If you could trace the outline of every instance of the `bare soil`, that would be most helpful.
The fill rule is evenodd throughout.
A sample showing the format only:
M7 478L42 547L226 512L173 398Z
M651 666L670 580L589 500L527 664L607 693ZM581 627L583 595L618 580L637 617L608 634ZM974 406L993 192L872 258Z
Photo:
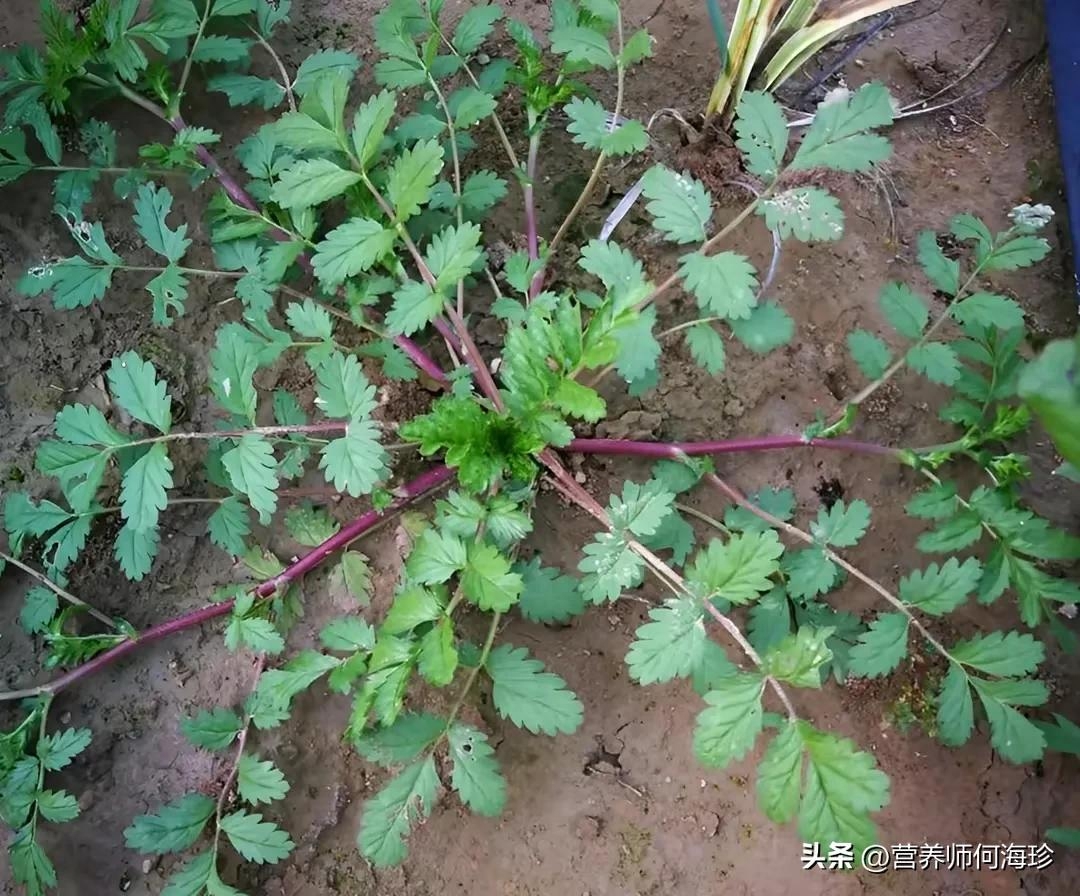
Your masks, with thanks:
M964 896L1066 896L1080 888L1080 860L1062 848L1046 871L929 870L834 874L801 870L798 833L769 823L755 805L753 756L720 774L704 771L691 756L690 736L700 700L686 684L641 688L628 681L623 656L657 591L649 582L640 593L557 630L513 619L501 638L525 646L566 678L585 704L585 723L576 735L547 740L499 723L478 699L473 719L490 730L510 786L508 810L499 819L476 819L448 794L412 838L410 857L401 869L373 872L354 845L362 801L386 779L342 741L348 700L317 691L300 698L290 724L258 737L259 750L282 766L293 785L279 817L299 846L286 865L269 870L241 869L236 885L265 896L566 894L572 896L829 893ZM926 0L905 11L842 71L848 85L881 78L903 102L918 100L953 80L1007 26L988 58L962 85L979 94L945 110L904 120L889 132L896 150L886 177L836 183L847 215L846 235L836 245L785 246L771 294L796 318L796 338L789 347L762 360L732 348L726 373L712 379L695 370L677 343L664 354L662 388L638 400L611 389L606 435L687 440L792 431L858 388L842 339L853 325L882 328L875 297L886 279L916 277L915 235L965 210L1003 227L1007 210L1022 201L1047 201L1063 212L1053 128L1053 107L1037 5L1017 0ZM226 653L219 632L209 627L157 644L60 698L56 716L95 731L88 753L58 778L81 799L82 818L44 836L60 870L62 896L160 893L174 859L149 863L123 846L122 831L134 817L192 788L213 791L222 769L179 737L178 721L198 709L241 699L252 677L247 660ZM153 331L142 284L114 287L104 303L70 314L13 291L19 274L43 257L68 252L65 229L44 213L51 202L45 179L5 191L0 215L0 488L45 488L33 475L33 451L63 403L101 400L103 367L127 348L149 352L181 387L177 399L196 420L204 412L209 334L232 313L225 286L203 287L172 331ZM888 684L799 693L806 716L872 750L893 783L892 803L879 819L883 843L1039 843L1049 825L1080 825L1076 759L1052 754L1038 767L1010 767L993 756L984 730L964 749L946 749L900 718L925 712L925 664L913 663ZM902 514L903 498L916 486L908 472L870 460L805 453L723 459L721 472L742 489L790 484L805 520L831 495L866 499L874 509L873 531L852 554L853 561L888 584L925 561L912 547L918 528ZM168 512L162 552L149 579L135 587L113 567L109 526L100 527L72 579L79 595L144 627L205 603L215 587L246 575L206 541L204 513L197 506ZM627 114L645 119L664 106L692 116L704 106L717 57L704 6L696 0L627 0L628 26L649 23L656 55L628 80ZM296 0L283 51L289 63L320 47L339 46L370 59L371 0ZM928 444L942 434L932 410L941 396L914 377L903 377L860 424L865 437L897 444ZM1058 251L1045 264L1001 284L1020 298L1039 334L1047 338L1072 332L1076 325L1064 239L1054 236ZM0 670L8 687L44 680L37 650L15 623L27 581L10 571L0 583ZM572 571L592 523L546 494L539 503L533 549ZM541 222L550 229L584 183L587 160L557 136L544 156ZM1070 527L1079 521L1076 487L1049 478L1055 460L1048 444L1033 436L1027 448L1036 471L1029 495L1035 509ZM692 168L736 208L719 143L707 155L683 145L676 124L657 128L656 157ZM312 643L320 624L344 607L322 572L305 581L306 614L291 639L296 648ZM363 543L376 571L376 608L384 603L400 565L400 535L391 525ZM224 155L259 119L207 98L188 117L225 130ZM1058 712L1080 718L1076 663L1052 653L1047 664ZM6 45L36 39L36 2L0 4L0 38ZM659 276L672 260L650 236L640 206L618 230ZM612 170L581 227L590 236L639 170ZM1015 623L1015 608L1004 602L957 613L951 634ZM119 126L126 151L163 133L136 109L105 110ZM119 248L136 245L128 214L103 196L96 211ZM605 497L609 480L643 472L622 460L581 464L589 486ZM773 248L767 232L755 223L733 245L766 268ZM429 395L418 387L390 392L387 413L403 418L423 407ZM851 584L829 599L858 613L872 607L871 595ZM206 236L199 212L210 188L181 200L193 237ZM539 25L547 15L545 3L509 0L509 13ZM302 551L282 530L265 535L282 558ZM510 240L521 202L512 196L498 215ZM661 309L661 318L675 318L686 300L676 293ZM493 166L502 162L494 142L475 151ZM360 506L346 500L333 510L344 521ZM0 867L2 892L15 893L7 867ZM295 373L283 368L261 382L266 387ZM699 506L719 516L716 499L701 495ZM448 13L458 15L468 4L448 0ZM792 105L807 81L785 92Z

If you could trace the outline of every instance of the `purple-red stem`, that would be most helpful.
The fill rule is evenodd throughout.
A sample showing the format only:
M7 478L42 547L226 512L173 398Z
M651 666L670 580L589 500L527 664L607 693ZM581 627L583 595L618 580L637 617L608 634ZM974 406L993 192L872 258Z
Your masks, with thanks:
M605 438L595 439L575 439L566 447L568 451L586 454L631 456L676 459L683 456L693 456L776 450L804 447L820 448L871 455L900 457L903 453L898 449L873 443L839 438L831 439L806 439L799 435L782 435L714 441L658 443Z
M233 176L226 171L211 152L203 145L198 145L195 151L196 156L211 172L233 202L249 211L258 212L258 207ZM394 336L394 341L416 366L437 382L444 383L448 380L441 367L412 340L404 336ZM443 337L449 339L452 345L457 342L445 321L437 320L434 325ZM178 133L187 126L181 115L167 120L171 127ZM297 260L309 273L313 270L312 265L307 253L302 253ZM289 241L291 237L283 231L275 228L272 232L273 239L284 242Z
M273 578L264 582L255 589L257 598L266 598L276 593L279 588L301 577L315 568L333 553L344 548L376 525L389 513L397 511L448 481L454 474L452 469L439 464L397 490L398 497L383 511L369 510ZM176 633L195 627L231 612L235 601L227 600L197 609L147 629L136 638L124 642L60 676L41 688L30 688L18 694L24 696L46 693L54 695L141 648Z

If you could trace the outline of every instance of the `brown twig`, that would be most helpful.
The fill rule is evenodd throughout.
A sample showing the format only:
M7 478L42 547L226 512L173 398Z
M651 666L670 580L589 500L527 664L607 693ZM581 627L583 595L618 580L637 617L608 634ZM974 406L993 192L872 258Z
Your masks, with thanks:
M0 552L0 561L6 562L28 574L68 603L86 612L112 630L118 632L119 628L114 620L55 583L45 575L7 553Z

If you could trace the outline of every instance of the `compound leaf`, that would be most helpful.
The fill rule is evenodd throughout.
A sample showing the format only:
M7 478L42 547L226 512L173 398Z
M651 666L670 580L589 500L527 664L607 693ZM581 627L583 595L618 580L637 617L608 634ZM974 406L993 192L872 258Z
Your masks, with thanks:
M817 109L812 124L789 167L795 170L804 170L816 167L826 167L849 172L864 172L888 158L891 150L888 140L882 136L864 133L868 130L891 124L894 116L889 92L881 82L872 82L864 85L848 97L822 103Z
M258 513L263 525L268 524L277 506L277 469L272 446L263 436L251 433L243 435L235 447L221 455L221 462L234 488L246 496L251 506Z
M37 744L36 752L44 767L48 771L58 771L70 764L91 742L92 736L90 729L76 729L68 728L56 734L44 736Z

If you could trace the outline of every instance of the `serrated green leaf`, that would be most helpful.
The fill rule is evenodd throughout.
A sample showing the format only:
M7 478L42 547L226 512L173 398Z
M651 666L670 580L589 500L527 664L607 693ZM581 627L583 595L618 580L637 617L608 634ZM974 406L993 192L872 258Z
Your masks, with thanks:
M332 340L333 336L333 324L328 311L317 305L311 299L307 299L302 303L292 302L286 307L285 316L290 327L300 335L309 339Z
M88 306L102 298L110 286L113 269L111 265L102 266L92 263L81 257L74 257L30 270L19 282L17 287L19 292L34 297L52 291L54 307L65 310Z
M160 512L168 505L167 490L173 486L172 472L173 464L168 457L166 444L160 442L151 446L123 475L120 498L121 514L135 531L153 530L157 527Z
M476 542L468 546L466 565L461 577L462 590L468 600L484 611L505 612L518 601L523 589L523 582L519 575L510 571L510 561L492 545Z
M496 102L494 97L476 87L468 86L457 89L448 99L448 104L455 128L460 132L469 128L491 115L495 111Z
M589 98L574 97L563 109L569 120L567 129L575 143L589 149L612 155L622 155L642 151L648 144L648 135L641 123L633 119L616 124L610 120L607 112L601 104Z
M609 506L609 511L613 527L617 529L625 529L638 536L647 536L655 533L662 521L672 510L675 496L654 479L642 484L629 481L624 483L621 496L612 496Z
M860 329L850 333L847 338L847 344L854 360L865 377L870 380L875 380L882 376L888 367L892 360L891 352L883 340L865 330Z
M687 571L687 581L702 598L720 597L734 604L744 604L756 599L761 594L769 591L773 588L772 576L779 571L779 559L784 550L775 532L771 530L733 535L726 543L715 539L704 549L698 552Z
M429 754L422 760L407 767L372 798L365 803L358 838L359 851L376 867L386 867L399 864L408 854L404 839L414 823L430 814L439 788L439 780L433 757Z
M922 534L916 541L916 547L923 552L934 553L949 553L961 550L977 542L982 534L982 523L980 517L973 511L965 509L938 525L937 529Z
M467 565L467 546L460 539L440 532L432 527L423 531L415 543L406 563L406 570L410 578L421 584L442 584Z
M360 62L354 54L342 50L324 49L307 56L299 66L293 85L294 92L300 97L304 97L319 86L320 80L328 76L338 75L347 82L351 79L360 66Z
M614 335L618 345L614 365L619 374L629 383L645 378L657 371L657 363L661 355L661 347L653 331L656 320L655 306L649 306L637 315L633 321L618 328Z
M504 644L490 652L485 667L493 682L492 698L496 711L504 718L534 734L542 733L553 736L557 733L571 734L579 728L584 717L582 703L558 675L545 671L542 662L529 657L527 649Z
M763 216L767 227L777 232L782 240L793 236L802 242L833 241L840 239L843 233L844 215L836 198L826 190L815 187L796 187L781 192L762 201L756 209L756 213Z
M778 305L770 300L757 305L746 319L731 320L731 327L733 334L747 349L756 354L766 354L789 343L794 333L794 320Z
M711 375L715 376L722 372L725 366L725 351L722 337L710 323L698 323L684 331L684 336L691 354L695 362Z
M506 195L507 189L506 181L499 177L493 172L486 170L480 170L469 175L462 185L461 204L467 217L481 215L501 200Z
M804 170L817 167L826 167L849 172L865 172L889 157L891 150L887 139L878 135L866 134L867 130L891 124L894 116L889 92L881 82L869 82L846 98L824 102L817 108L813 122L790 165L793 170Z
M639 627L626 657L630 677L643 685L689 676L703 655L706 639L701 602L696 598L684 597L669 601L664 606L651 609L649 613L651 621Z
M430 683L438 687L444 687L452 681L458 665L458 655L454 643L454 631L452 621L447 617L443 617L427 632L420 638L420 651L418 666L421 675Z
M338 286L348 278L368 270L392 249L396 238L395 232L368 218L356 216L328 233L317 245L312 260L314 270L321 283L327 288Z
M253 377L259 366L258 350L248 330L237 324L229 324L217 330L215 347L211 354L210 385L217 401L225 410L254 423L257 402L257 393L253 383Z
M267 111L279 106L285 97L285 90L280 84L273 80L261 78L251 75L235 73L223 73L211 77L207 82L207 90L224 93L232 107L257 104Z
M344 169L328 159L307 159L299 162L283 172L273 187L271 197L274 202L286 209L297 210L316 206L342 195L347 189L360 181L362 176L353 171Z
M379 442L379 432L374 421L354 419L349 425L345 436L334 440L324 447L320 459L319 468L324 471L324 476L338 491L347 493L354 498L371 493L388 474L387 453Z
M818 543L839 547L851 547L856 545L865 534L870 522L870 509L865 501L858 499L848 504L841 500L837 501L829 508L820 507L817 519L810 525L811 532Z
M492 32L494 25L502 16L503 12L498 6L491 4L483 4L472 7L463 14L454 31L452 41L455 50L463 57L468 57L475 53Z
M277 654L282 652L285 646L283 637L270 620L262 617L238 615L234 614L225 629L224 642L227 649L235 651L242 645L257 653Z
M884 677L895 669L906 655L909 619L904 613L886 613L878 616L866 632L861 634L849 654L849 669L852 674L866 678Z
M174 319L183 315L188 294L186 274L182 272L178 266L171 264L146 284L147 291L151 294L153 301L152 317L156 326L169 327Z
M763 488L747 497L750 503L783 521L793 519L795 505L795 495L791 488ZM741 532L759 531L763 532L769 530L773 527L747 508L731 504L724 512L724 524L730 529Z
M34 586L27 591L24 602L19 614L19 624L28 635L47 632L50 623L56 615L59 609L59 598L54 591L44 586Z
M362 170L367 169L376 158L390 122L396 110L396 95L391 91L385 90L371 96L366 102L360 105L354 117L352 132L353 147Z
M944 615L958 608L978 586L982 576L982 566L977 559L969 557L962 564L953 556L939 568L937 564L930 564L924 571L916 571L901 579L899 587L899 596L906 603L932 615Z
M583 557L578 566L579 570L586 574L580 584L581 593L586 600L595 604L618 599L626 589L635 587L640 582L644 567L642 559L632 550L624 538L618 533L602 532L583 547Z
M269 803L284 798L289 789L289 785L283 774L271 761L258 759L254 756L245 754L240 759L237 765L237 785L240 797L250 804Z
M577 580L570 576L561 574L554 568L542 566L538 556L525 564L517 564L514 569L521 576L523 587L518 606L522 616L531 621L542 623L564 623L583 612L586 605L579 589Z
M452 763L451 780L462 801L474 812L483 816L496 816L501 814L506 802L506 784L491 746L483 733L468 725L457 723L448 731L448 742Z
M214 871L216 856L213 850L208 849L185 862L179 869L170 875L161 896L203 896L206 886L211 875Z
M1046 656L1043 644L1027 633L995 631L985 635L978 635L955 645L949 652L955 661L990 675L1009 677L1025 676L1033 673Z
M250 522L247 509L237 497L231 496L220 503L208 520L208 534L213 543L233 556L240 556L246 549L245 539L250 533Z
M320 641L326 649L345 652L370 651L375 647L375 632L367 622L357 616L346 616L333 620L325 625L320 633Z
M92 739L92 732L86 728L78 729L69 728L52 735L47 735L39 740L36 749L36 753L42 764L47 771L58 771L66 767L81 753L88 747Z
M799 813L799 832L804 841L852 843L856 854L876 840L876 830L868 814L881 810L889 801L889 780L877 767L872 754L857 751L853 742L817 730L805 722L798 722L800 734L809 761L805 789Z
M55 419L55 432L58 438L76 445L120 447L128 443L129 438L112 427L98 408L84 405L68 405L58 412Z
M1024 323L1024 311L1017 302L1004 296L983 292L976 292L954 305L950 313L962 324L970 326L993 327L1006 330L1022 327Z
M471 272L482 255L479 245L481 234L479 225L469 223L448 227L433 236L424 257L431 272L436 278L436 289L446 293Z
M939 482L916 493L908 502L905 507L906 514L924 519L942 519L951 516L956 508L956 487L951 482Z
M157 380L157 372L152 363L143 360L134 352L130 351L113 359L107 373L110 390L115 401L132 417L155 428L162 434L168 434L171 428L171 403L165 382Z
M319 368L315 375L319 382L315 402L327 417L341 418L355 422L361 421L370 416L376 407L375 388L367 379L355 355L333 352Z
M803 761L803 747L796 722L788 722L769 744L758 767L757 793L760 806L767 817L777 823L786 823L795 816L800 802Z
M227 836L231 845L246 860L259 864L280 862L290 854L295 845L286 832L277 827L273 822L264 821L261 814L238 810L222 818L219 826L221 831Z
M260 520L264 525L268 524L277 506L277 494L278 480L272 446L263 436L249 433L241 438L236 446L222 455L221 462L234 488L246 496L252 508L259 514Z
M170 229L166 220L172 208L173 196L169 190L149 182L139 188L135 202L134 222L145 242L151 249L172 263L180 262L192 241L186 237L187 225L182 223L174 230Z
M1016 764L1024 764L1041 759L1045 751L1046 745L1045 737L1039 728L1014 708L990 695L976 678L973 683L979 696L991 728L991 744L1001 757L1007 761Z
M993 250L984 261L983 270L1003 270L1010 271L1029 266L1045 258L1050 250L1049 244L1044 238L1031 235L1019 235L1007 241Z
M647 283L641 262L630 252L612 241L591 240L582 248L578 264L584 270L598 277L609 291L617 310L627 309L646 298L652 287ZM526 285L530 277L524 275L519 286ZM527 263L527 257L522 257L522 264Z
M236 741L244 723L234 711L221 707L217 707L211 710L202 710L196 717L184 719L181 723L181 730L185 737L195 746L214 751L223 750Z
M755 270L745 257L735 252L726 251L707 256L700 253L692 253L682 257L680 261L680 269L685 285L694 295L703 314L725 317L731 320L744 320L749 318L757 304L758 283Z
M402 153L392 166L387 181L387 196L398 221L404 221L420 212L421 206L430 199L431 191L444 163L444 152L442 146L435 139L419 142Z
M193 48L191 58L197 62L235 62L247 60L251 42L243 39L221 35L204 35L200 41Z
M970 738L974 725L974 709L967 675L959 664L951 663L937 697L937 722L940 741L949 746L958 746L967 742Z
M70 821L78 817L80 811L76 798L66 791L59 791L43 790L37 794L37 807L39 814L48 821L56 823L62 823Z
M809 599L828 592L837 585L840 569L825 553L822 547L813 547L807 549L790 552L784 556L783 568L788 580L787 584L788 590L793 597L805 599Z
M693 747L696 758L707 767L722 768L744 757L753 746L762 728L763 714L761 700L765 684L763 679L759 674L740 673L721 680L704 698L709 707L698 714L693 737Z
M792 615L787 595L782 587L777 587L763 597L750 608L749 615L748 638L755 649L761 655L786 639L792 630Z
M40 896L47 889L55 887L57 883L55 867L34 836L34 827L28 824L17 831L9 843L8 851L13 877L21 883L25 884L30 896Z
M918 296L905 284L891 281L883 290L879 299L881 310L893 328L908 340L915 340L921 336L929 321L929 310L924 300Z
M762 658L762 671L776 680L802 687L821 687L823 667L832 661L833 655L826 643L835 631L831 628L815 628L803 625L796 633L789 636L769 650Z
M118 532L114 548L114 554L125 576L132 581L140 581L149 573L160 546L160 536L157 529L136 529L129 520Z
M313 507L308 501L291 507L285 514L285 525L291 537L302 545L316 547L326 541L340 529L340 524L330 516L326 509Z
M425 282L407 281L394 294L393 305L386 319L387 332L395 334L410 335L420 330L441 314L446 299L441 293L432 291Z
M593 65L609 70L615 67L616 60L608 41L603 35L593 29L576 25L567 24L554 27L550 33L552 53L565 56L568 63Z
M433 745L446 729L446 720L428 713L403 713L391 726L366 732L354 738L354 744L359 754L369 761L388 766L410 761Z
M340 141L334 131L324 126L309 115L302 112L290 112L283 115L277 121L266 126L266 131L279 146L299 150L336 151L340 149Z
M955 295L959 289L959 262L946 257L939 244L935 233L930 230L920 231L917 241L917 252L918 260L930 282L938 289L950 296Z
M742 153L748 172L769 181L777 176L788 144L788 128L782 109L773 97L765 92L746 91L742 94L737 107L735 125L737 137L736 144Z
M646 172L641 181L643 195L648 199L647 209L653 217L654 226L670 240L679 244L704 242L707 236L706 227L712 215L712 204L708 193L700 182L687 173L679 174L661 165L655 165Z
M162 807L157 813L138 816L124 832L125 842L128 847L147 854L161 854L181 851L192 845L198 838L215 809L215 801L202 794L190 793Z
M951 346L938 342L929 342L911 347L906 356L907 364L933 382L952 386L960 378L961 366L955 351Z

